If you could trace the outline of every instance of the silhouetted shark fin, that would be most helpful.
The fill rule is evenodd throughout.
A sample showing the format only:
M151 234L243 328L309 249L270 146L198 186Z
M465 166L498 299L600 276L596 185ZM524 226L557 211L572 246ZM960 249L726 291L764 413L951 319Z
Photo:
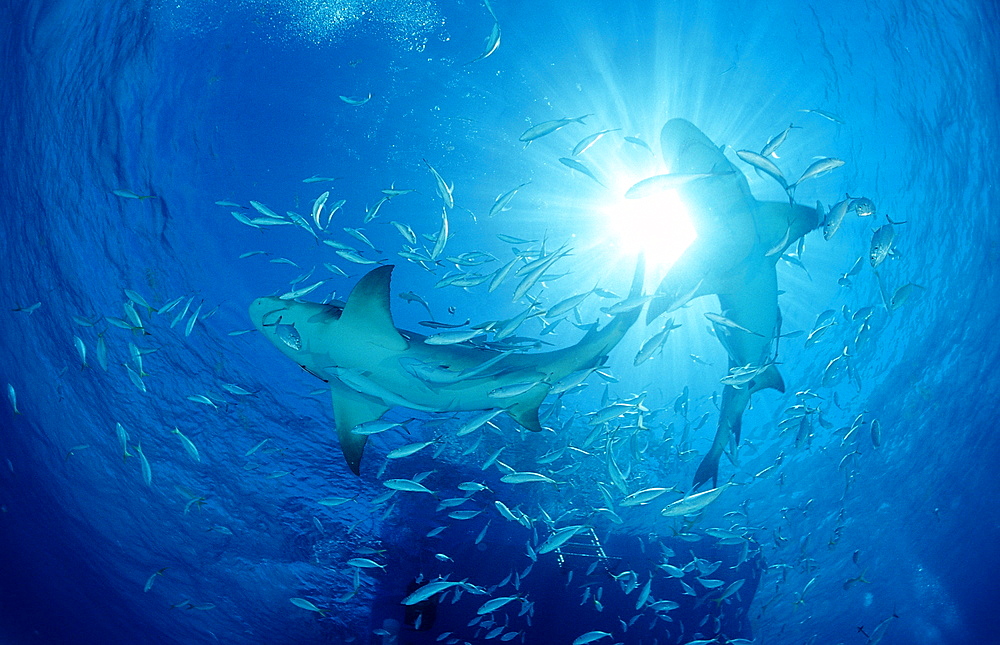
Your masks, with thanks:
M754 377L750 390L751 393L755 393L765 389L774 389L782 393L785 393L785 385L782 377L776 365L772 364Z
M718 473L718 468L721 452L716 452L713 450L704 457L697 470L693 480L692 488L692 492L696 491L711 479L713 488L717 487Z
M539 408L550 388L548 386L542 387L536 387L526 393L530 395L525 397L509 407L505 410L513 419L523 427L531 431L536 432L543 430L539 420Z
M797 242L800 238L820 225L820 215L817 209L798 204L791 206L785 202L758 202L755 216L757 233L764 248L774 252L769 254L777 259L788 247Z
M393 265L384 265L372 270L359 280L349 296L339 320L339 327L357 327L366 339L376 338L378 345L394 351L403 351L409 345L394 326L390 310L390 282Z
M355 391L335 381L331 381L331 392L335 423L343 454L350 468L355 475L360 475L360 464L367 438L366 436L353 434L353 430L357 425L379 419L389 408L385 403Z

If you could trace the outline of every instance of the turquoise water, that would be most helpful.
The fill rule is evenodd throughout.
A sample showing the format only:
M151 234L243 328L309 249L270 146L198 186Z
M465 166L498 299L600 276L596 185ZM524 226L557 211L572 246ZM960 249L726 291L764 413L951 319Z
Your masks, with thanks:
M596 642L683 643L725 636L761 643L924 643L991 642L1000 514L995 502L997 306L997 9L990 3L718 3L525 3L454 3L366 2L5 3L2 108L0 381L17 395L0 407L0 636L9 643L405 643L446 642L500 642L569 643L591 629L611 634ZM659 131L669 118L687 118L725 151L759 200L787 201L779 182L736 158L794 125L772 159L792 182L814 159L839 158L846 164L795 189L796 203L832 206L848 195L874 200L875 217L848 216L830 241L814 231L776 263L783 334L776 358L787 392L760 391L745 414L738 458L721 460L719 483L735 482L692 523L658 513L686 491L713 438L727 357L704 314L720 312L714 295L670 314L678 325L655 358L634 365L641 345L664 325L642 316L587 385L542 404L543 434L527 433L505 415L466 437L454 435L474 413L433 413L394 406L385 417L407 425L372 437L356 478L340 454L327 389L254 331L246 309L255 298L322 283L303 300L345 299L367 269L320 240L350 245L366 259L394 264L391 306L396 327L428 335L427 318L451 324L512 319L537 299L539 311L594 287L625 296L640 248L646 253L648 294L668 270L686 228L672 209L643 219L623 193L640 179L664 172ZM525 297L513 298L520 276L490 287L434 286L458 267L454 261L420 264L398 255L406 241L391 221L409 226L429 253L441 227L443 202L429 164L454 188L445 258L480 251L497 259L461 270L485 277L515 257L572 248ZM555 328L533 315L514 335L547 342L534 352L572 346L617 298L594 293ZM401 603L409 581L447 575L490 592L445 595L429 631L409 628ZM463 480L490 486L456 509L484 512L456 520L429 495L400 492L383 502L384 481L430 472L424 482L441 500L464 496ZM584 525L607 555L528 554L564 525ZM328 190L328 205L347 200L323 231L291 224L287 210L309 216L315 199ZM873 230L896 220L893 254L875 272L868 259ZM560 485L503 483L504 466L481 467L502 446L501 463L554 478ZM252 228L230 214L260 218L251 200L271 208L289 224ZM535 124L590 114L526 144L519 139ZM682 604L663 618L636 600L649 579L652 598ZM620 506L626 492L676 487L644 507ZM490 596L518 599L469 626ZM694 581L700 565L719 561L716 588ZM628 412L602 424L589 416L617 400ZM437 440L411 458L387 459L394 447ZM805 340L827 310L836 322L813 344ZM576 157L570 152L587 134L614 129ZM524 512L526 527L499 514L494 501ZM684 567L692 596L662 566ZM489 216L498 196L519 187L504 211ZM386 565L355 574L355 556ZM496 22L502 37L494 52L484 43ZM388 198L365 223L389 187L414 191ZM175 427L197 447L199 462L172 431ZM747 581L731 597L714 602L737 580ZM431 310L397 297L417 293ZM115 425L129 434L125 459ZM136 445L150 464L147 486ZM361 229L374 249L343 229ZM289 602L307 598L322 614ZM577 159L593 178L559 159ZM606 457L623 473L621 491ZM809 407L804 426L794 405Z

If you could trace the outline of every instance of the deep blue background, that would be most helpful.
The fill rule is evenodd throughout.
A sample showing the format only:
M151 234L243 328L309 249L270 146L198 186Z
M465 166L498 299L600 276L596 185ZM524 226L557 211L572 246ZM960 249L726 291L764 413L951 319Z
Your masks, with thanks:
M575 248L542 296L549 305L596 284L623 293L633 266L606 230L613 194L558 163L581 137L602 128L623 128L599 143L587 161L613 189L656 172L657 159L620 138L639 135L658 152L658 130L669 117L687 117L719 144L755 149L793 121L796 125L777 162L792 176L818 156L840 156L848 165L800 188L798 201L832 204L846 192L875 199L879 222L851 217L832 241L809 235L801 268L779 262L785 330L810 329L820 311L875 306L870 339L855 347L856 325L844 319L814 348L790 339L779 357L789 392L760 394L745 418L740 473L752 475L786 455L777 475L725 493L702 526L726 526L743 499L767 566L749 618L760 643L852 643L896 611L883 643L989 642L994 637L1000 510L996 502L998 321L997 146L997 8L990 2L543 3L496 0L503 40L495 55L471 65L493 23L477 2L17 2L1 7L0 206L0 383L14 385L21 415L0 404L0 638L10 643L368 642L377 594L405 568L365 577L356 597L338 601L354 584L347 561L360 545L390 549L385 559L421 558L427 576L449 571L432 553L452 553L455 571L475 572L488 557L456 530L435 541L421 537L446 515L406 497L387 514L378 477L388 448L442 434L432 419L370 444L360 481L345 469L334 438L327 394L256 334L229 336L250 326L245 307L256 296L285 291L294 277L330 261L349 271L309 297L344 296L364 269L341 260L298 228L258 231L239 224L217 199L305 213L322 190L348 202L335 223L354 227L390 184L419 191L390 201L365 231L388 258L401 248L390 220L406 222L420 234L437 232L441 208L425 158L456 186L449 253L483 250L510 257L496 232ZM682 312L663 356L633 369L633 353L654 330L635 329L613 356L612 398L646 391L658 439L666 435L675 396L689 385L692 421L709 412L725 358L700 316L718 305L705 298ZM384 478L437 469L426 482L451 497L457 482L479 477L481 460L505 443L520 469L568 437L527 436L504 420L471 457L459 454L475 439L454 440L437 461L424 456L389 464ZM509 291L434 289L435 277L397 257L393 291L422 293L440 319L496 320L520 312ZM897 311L887 312L869 266L845 289L836 282L863 255L884 213L897 220L897 253L880 271L889 292L910 281L925 287ZM184 323L142 311L150 336L131 335L102 319L123 316L124 288L139 291L155 308L180 295L213 314L184 336ZM587 466L558 494L495 484L509 506L584 509L603 505L595 483L604 470ZM646 459L631 464L630 487L687 485L697 462L652 446ZM798 390L815 390L826 420L806 447L775 427ZM152 462L153 487L144 486L136 458L122 461L114 429L120 421ZM876 451L864 435L842 447L843 428L861 411L881 422L884 441ZM595 115L525 147L516 139L530 124L589 113ZM669 534L672 524L652 513L626 513L621 535ZM589 626L526 628L511 611L512 629L527 629L527 642L569 642ZM858 379L822 387L823 369L847 344ZM604 385L596 378L566 405L585 414L600 408ZM127 377L128 341L145 349L145 395ZM413 329L426 312L393 297L396 324ZM485 218L495 196L529 180L504 214ZM204 461L193 465L170 430L177 426L198 445ZM749 174L758 198L782 199L775 182ZM330 611L322 620L287 601L304 596ZM697 451L708 449L715 415L692 438ZM100 333L110 348L107 372L92 357ZM358 500L330 510L314 500L356 494ZM550 340L564 347L580 336L564 324ZM186 398L197 393L228 401L217 410ZM90 367L81 369L72 336L88 345ZM256 395L226 395L219 385L236 382ZM157 196L142 201L115 197L116 188ZM184 489L207 500L186 514ZM337 97L370 94L370 102L354 108ZM304 184L311 175L339 177L333 184ZM567 432L578 444L589 431L579 423ZM871 583L842 588L863 569ZM582 317L596 320L599 301L591 299ZM837 464L857 446L861 454L842 470ZM170 608L185 599L214 609ZM245 452L267 437L271 441L251 458ZM841 124L801 109L836 113ZM148 576L169 567L144 594ZM267 261L287 257L303 269ZM237 259L252 249L273 254ZM518 333L537 336L534 321ZM802 604L797 594L816 577Z

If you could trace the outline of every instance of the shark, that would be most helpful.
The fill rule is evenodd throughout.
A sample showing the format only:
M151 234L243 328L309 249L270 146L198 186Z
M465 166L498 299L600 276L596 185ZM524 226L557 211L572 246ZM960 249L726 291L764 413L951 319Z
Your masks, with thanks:
M675 188L685 205L698 237L664 276L647 309L647 323L702 296L716 295L724 324L713 323L716 335L728 353L730 373L740 370L753 376L747 381L723 386L717 430L711 447L699 465L693 479L693 491L710 481L717 487L720 457L732 442L734 452L740 441L742 416L753 394L768 388L784 392L784 381L775 363L781 320L778 299L776 262L787 249L820 225L820 210L794 203L759 201L753 197L745 176L703 132L685 119L672 119L663 126L660 139L662 155L669 172L681 177L698 177Z
M357 282L343 306L269 297L256 298L248 309L255 328L289 359L330 386L335 427L345 460L352 472L358 476L367 437L353 431L358 426L378 419L391 408L396 406L429 412L446 412L503 410L526 430L540 432L539 407L554 385L573 373L599 368L641 315L641 307L618 314L602 326L593 326L575 345L547 352L521 353L497 350L467 342L443 345L428 343L424 335L395 328L390 309L390 285L393 265L384 265L371 270ZM645 264L640 256L631 287L630 298L641 296Z

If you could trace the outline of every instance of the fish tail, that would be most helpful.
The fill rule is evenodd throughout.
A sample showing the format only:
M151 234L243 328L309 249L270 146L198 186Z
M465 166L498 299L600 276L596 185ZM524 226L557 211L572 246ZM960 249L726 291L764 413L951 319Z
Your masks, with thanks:
M717 487L718 471L719 460L721 456L721 451L717 451L714 448L704 457L695 474L692 485L692 492L696 491L711 479L713 487Z

